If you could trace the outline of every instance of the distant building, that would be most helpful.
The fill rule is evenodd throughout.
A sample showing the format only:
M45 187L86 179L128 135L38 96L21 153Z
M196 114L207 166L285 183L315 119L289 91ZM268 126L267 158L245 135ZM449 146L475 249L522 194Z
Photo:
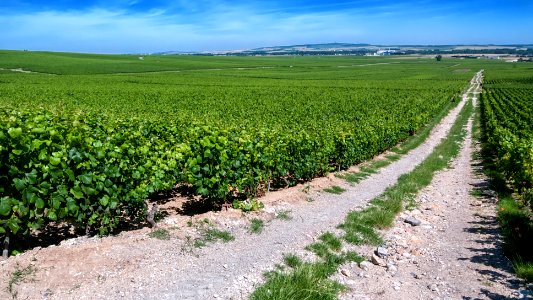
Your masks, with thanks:
M374 56L388 56L393 54L396 53L396 50L390 50L392 49L384 50L381 49L379 50L375 53L374 52Z

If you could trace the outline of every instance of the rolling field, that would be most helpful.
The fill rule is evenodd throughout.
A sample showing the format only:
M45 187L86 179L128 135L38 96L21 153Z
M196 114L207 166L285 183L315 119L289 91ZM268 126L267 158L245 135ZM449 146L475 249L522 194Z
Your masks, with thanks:
M144 201L150 194L171 189L180 183L213 205L253 198L271 185L278 186L292 185L368 159L412 135L437 115L453 106L480 63L476 61L442 61L411 59L345 57L218 57L148 56L141 60L136 56L121 56L1 51L0 56L0 104L2 108L0 128L1 178L0 232L25 232L30 228L38 228L51 221L65 220L77 224L84 224L103 233L113 229L123 217L134 218L144 214ZM490 65L502 65L497 62L484 62Z

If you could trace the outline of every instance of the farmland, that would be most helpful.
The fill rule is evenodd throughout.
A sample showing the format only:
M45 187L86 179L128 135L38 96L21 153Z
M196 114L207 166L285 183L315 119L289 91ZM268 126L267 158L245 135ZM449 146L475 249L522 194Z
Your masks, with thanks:
M485 122L489 136L488 141L490 145L494 147L496 156L500 158L497 163L500 169L512 183L513 187L525 197L526 202L533 206L533 199L531 199L533 176L533 127L533 68L528 70L518 72L499 70L488 73L487 83L485 87L485 92L482 97Z
M523 68L518 71L516 67L507 69L497 68L487 71L487 80L481 99L482 122L485 130L485 157L490 160L489 166L494 178L494 185L500 189L499 214L499 219L506 242L507 255L513 260L515 271L522 277L533 281L533 256L530 250L532 246L533 236L533 224L531 213L533 206L533 68Z
M286 57L282 58L148 57L141 61L135 56L103 56L63 54L1 52L2 61L8 61L0 78L2 117L1 131L2 171L2 232L18 233L41 227L50 221L66 220L105 233L117 226L121 216L138 217L144 213L144 201L150 194L184 184L216 206L235 199L249 198L270 185L291 185L370 158L413 134L440 112L454 105L472 72L454 72L453 64L419 60L392 60L357 58ZM14 68L38 72L42 74L5 71Z
M188 237L176 237L177 232L187 232L199 224L212 231L218 218L197 222L192 218L184 225L153 230L145 240L146 230L130 232L138 238L138 252L130 255L131 246L116 236L86 242L100 244L94 254L100 267L112 264L104 256L111 251L129 261L151 248L150 264L182 267L194 276L195 284L205 281L224 288L228 283L209 259L225 256L229 265L237 264L236 275L258 261L280 260L277 245L300 247L294 240L304 241L310 228L332 227L369 193L376 197L399 176L424 159L417 151L432 152L427 143L437 144L446 131L433 131L422 146L388 166L389 178L381 175L354 186L343 185L345 194L325 196L315 191L308 195L311 179L342 170L369 159L414 136L451 110L457 114L468 97L476 98L484 72L486 79L481 99L482 127L498 169L519 195L519 200L526 199L530 186L528 153L531 136L530 105L531 71L528 64L511 64L488 60L422 59L359 57L239 57L165 56L132 56L0 51L0 239L9 236L15 241L25 234L62 222L77 227L79 233L104 234L122 229L126 223L146 222L146 199L177 188L217 211L226 202L244 210L261 209L261 196L267 192L297 185L308 201L293 212L283 210L288 219L275 223L264 219L264 233L251 234L229 229L236 237L232 244L205 251L207 259L197 258L193 266L187 266L192 257L175 250L187 245ZM460 190L451 185L434 185L463 205L465 213L469 213L468 197L464 195L472 179L465 174L470 155L463 155L463 167L450 170L450 182L462 181ZM183 273L170 277L187 287L183 293L199 291ZM39 253L39 262L56 250L60 257L68 252L61 246ZM66 286L53 286L59 297L78 280L68 277ZM153 244L155 233L165 234L165 242ZM432 153L433 158L443 167L447 164L439 153ZM115 290L132 284L127 277L119 276L130 283L117 285L108 277ZM74 267L59 267L64 262L54 262L58 272L62 269L72 272ZM462 126L457 124L451 137L458 139ZM146 287L157 289L157 285L137 278ZM439 125L452 126L451 114ZM213 231L223 235L230 242L234 237L227 232ZM411 179L402 178L406 187L412 187ZM407 202L412 196L403 196L395 200ZM269 212L261 211L247 216L263 216ZM468 111L460 118L465 125L469 115ZM450 139L449 144L459 149L458 142ZM122 263L113 258L112 265L118 267ZM205 277L196 279L198 272L206 272ZM82 282L83 291L93 286ZM434 225L445 226L448 221L444 220ZM430 176L423 175L427 185ZM80 266L87 262L80 258Z

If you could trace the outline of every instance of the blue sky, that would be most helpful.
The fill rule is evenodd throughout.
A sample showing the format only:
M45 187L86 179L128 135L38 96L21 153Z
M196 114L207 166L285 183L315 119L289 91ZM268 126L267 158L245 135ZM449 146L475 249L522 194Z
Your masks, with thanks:
M199 0L194 1L132 0L57 0L53 1L25 0L0 0L0 49L19 49L106 53L137 53L167 51L193 51L255 48L263 46L337 42L383 44L496 44L533 43L533 1L451 0L406 1L402 0L309 1Z

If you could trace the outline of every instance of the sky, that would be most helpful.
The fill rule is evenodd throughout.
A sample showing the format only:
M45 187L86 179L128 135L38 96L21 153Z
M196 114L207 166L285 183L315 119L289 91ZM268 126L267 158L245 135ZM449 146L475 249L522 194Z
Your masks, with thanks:
M0 49L35 50L99 53L150 53L168 51L198 51L246 49L268 46L339 42L387 45L498 44L533 44L533 1L496 0L426 0L422 1L356 0L291 1L287 0L260 1L254 0L198 0L194 1L178 0L173 1L155 0L0 0Z

